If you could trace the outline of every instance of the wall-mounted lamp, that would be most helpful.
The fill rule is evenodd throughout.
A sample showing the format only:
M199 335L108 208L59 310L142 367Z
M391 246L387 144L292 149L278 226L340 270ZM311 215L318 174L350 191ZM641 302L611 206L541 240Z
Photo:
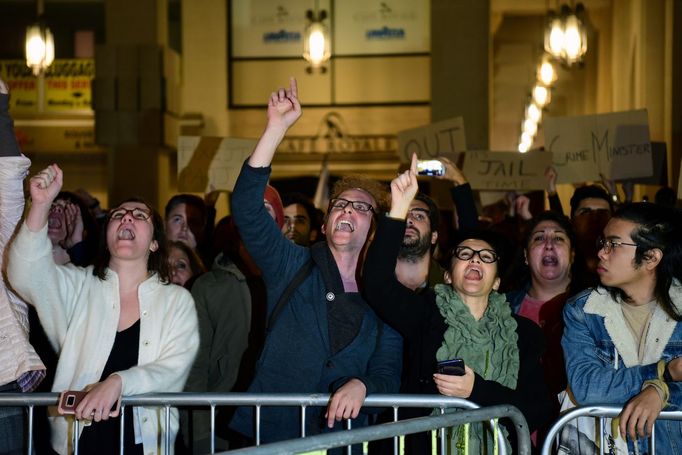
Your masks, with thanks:
M328 28L323 21L327 18L327 14L325 10L318 10L316 7L315 11L309 9L306 14L306 18L308 21L304 34L304 48L303 57L310 63L310 67L306 71L311 72L315 69L319 68L321 72L325 72L324 63L328 61L331 56L331 42Z
M547 19L547 23L545 31L544 44L545 51L553 57L569 66L581 62L587 50L587 37L586 28L584 24L585 9L582 3L579 3L573 7L566 4L560 7L560 12L549 11Z
M33 74L37 76L46 70L52 63L54 59L54 41L53 36L49 28L45 26L44 21L41 19L36 23L27 27L25 45L26 63L28 67L32 68Z

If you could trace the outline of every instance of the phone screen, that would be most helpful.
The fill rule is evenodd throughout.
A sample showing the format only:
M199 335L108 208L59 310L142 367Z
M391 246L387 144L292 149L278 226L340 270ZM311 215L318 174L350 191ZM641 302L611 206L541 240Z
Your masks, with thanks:
M438 362L437 367L438 373L450 375L461 376L465 374L464 361L460 358L455 358L457 359L452 359Z

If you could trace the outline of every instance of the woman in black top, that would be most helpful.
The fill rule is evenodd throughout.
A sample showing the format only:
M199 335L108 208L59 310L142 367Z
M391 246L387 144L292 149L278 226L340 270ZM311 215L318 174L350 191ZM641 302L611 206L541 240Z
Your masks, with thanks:
M391 182L392 206L389 215L380 221L363 270L366 298L376 312L403 336L406 352L405 375L401 391L405 393L436 393L468 399L482 406L510 404L520 409L528 422L531 431L546 423L552 412L539 358L544 348L543 335L537 326L525 318L513 315L503 296L493 290L499 285L498 263L500 247L497 237L489 231L479 231L460 236L452 255L449 269L445 274L445 284L417 293L403 286L395 277L396 259L405 230L405 221L410 203L418 188L416 178L416 157L410 169ZM472 453L492 453L495 443L490 432L486 432L481 424L472 424L466 437L462 428L454 428L447 439L453 453L467 445ZM437 361L462 357L466 366L464 376L436 374ZM427 447L413 447L414 453L428 453Z

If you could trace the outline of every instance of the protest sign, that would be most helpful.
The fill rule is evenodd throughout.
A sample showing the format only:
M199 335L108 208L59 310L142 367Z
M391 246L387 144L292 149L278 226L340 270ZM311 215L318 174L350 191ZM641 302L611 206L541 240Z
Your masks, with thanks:
M178 140L178 190L184 192L206 192L211 189L232 191L238 175L244 161L252 152L257 142L255 139L247 139L212 137L181 136Z
M611 180L620 180L653 176L652 154L646 109L622 112L574 117L547 118L544 123L544 129L546 149L553 153L553 164L558 174L558 183L570 183L600 180L600 174Z
M552 163L552 156L549 152L539 151L529 152L524 154L513 152L467 151L464 159L463 172L473 189L482 190L501 191L514 190L525 191L546 189L547 183L544 175L546 168Z
M409 162L413 153L416 153L419 159L431 159L439 156L444 153L454 153L466 151L466 142L465 138L464 125L462 117L448 119L417 128L402 131L398 133L398 151L401 162Z

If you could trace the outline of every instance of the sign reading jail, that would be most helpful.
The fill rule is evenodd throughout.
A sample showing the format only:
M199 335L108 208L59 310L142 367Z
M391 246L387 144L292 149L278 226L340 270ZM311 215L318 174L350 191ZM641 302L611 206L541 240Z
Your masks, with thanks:
M594 115L574 117L546 118L544 126L546 148L553 153L553 164L558 174L558 183L569 183L600 180L600 174L611 180L620 180L641 177L649 177L653 174L652 151L649 135L647 110L638 110Z
M518 190L523 191L546 189L545 169L552 163L552 154L542 151L536 151L523 154L515 152L467 151L464 158L463 172L473 189L497 191Z
M178 140L178 189L182 192L206 192L210 190L223 190L232 191L238 175L244 161L252 152L257 142L255 139L247 139L212 137L181 136Z
M398 133L398 146L399 156L402 162L409 162L413 153L416 153L419 159L429 159L437 157L444 153L458 153L466 150L466 142L463 118L461 117L448 119L417 128L402 131Z

